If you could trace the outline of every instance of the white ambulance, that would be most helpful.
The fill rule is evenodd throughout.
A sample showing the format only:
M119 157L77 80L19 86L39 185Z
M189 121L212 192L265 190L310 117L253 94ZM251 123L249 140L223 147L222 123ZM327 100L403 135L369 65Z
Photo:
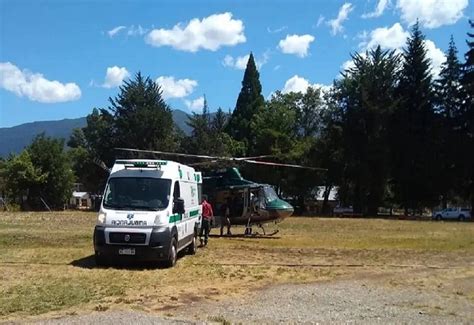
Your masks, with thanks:
M157 160L129 159L131 160L116 160L107 183L94 232L94 246L97 265L104 265L118 260L147 261L163 261L169 267L175 266L178 252L186 248L190 254L195 254L197 246L197 236L200 228L202 215L201 199L202 187L202 175L191 167L171 161Z

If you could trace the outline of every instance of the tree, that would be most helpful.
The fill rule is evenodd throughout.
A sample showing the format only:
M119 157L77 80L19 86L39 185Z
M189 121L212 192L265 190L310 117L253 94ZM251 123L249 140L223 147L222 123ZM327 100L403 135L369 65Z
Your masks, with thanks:
M175 126L173 122L171 109L165 102L162 96L162 92L159 85L149 78L144 78L139 71L133 80L127 80L120 88L120 93L114 98L109 99L111 104L108 109L113 113L114 137L116 146L136 148L148 150L156 150L173 151L177 146Z
M214 116L211 127L212 131L217 133L224 132L225 130L226 125L228 121L228 115L219 107Z
M2 177L4 181L4 190L6 195L12 200L19 203L24 208L26 203L29 199L31 188L38 188L44 183L48 175L33 165L30 154L29 154L28 150L24 150L18 155L12 155L4 162L0 172L0 177Z
M443 191L443 204L445 208L447 203L459 189L458 185L462 183L462 177L459 172L465 158L462 138L463 110L463 104L465 97L465 93L461 83L461 65L457 57L457 51L452 35L446 55L446 60L442 65L439 77L435 82L435 107L437 114L437 119L436 132L434 133L436 144L440 153L440 166L442 171L437 178L437 183Z
M74 177L70 160L64 149L64 140L47 137L43 134L39 134L26 149L31 158L31 161L35 169L39 170L45 177L42 183L33 184L29 189L29 197L31 205L38 208L43 207L39 200L44 200L50 208L57 209L62 209L71 196L73 187Z
M369 215L376 215L378 207L382 205L390 172L390 151L387 145L388 137L388 128L390 117L397 103L396 96L396 91L399 57L392 51L382 51L380 46L375 49L367 52L363 55L358 54L352 55L354 66L343 74L343 78L335 83L333 95L333 100L339 109L340 123L342 127L342 138L343 156L346 182L348 186L345 190L350 192L355 212L363 213ZM337 129L334 125L326 131L329 138L333 136L338 137Z
M471 40L467 40L468 50L465 55L465 62L462 67L461 82L465 90L466 94L465 100L463 106L463 110L462 119L463 123L462 127L463 133L463 148L465 148L466 158L461 166L462 171L464 196L470 199L473 214L474 212L474 153L472 149L474 146L474 33L470 33L466 33ZM471 28L474 28L474 21L470 20L469 23Z
M438 170L436 165L439 161L433 140L434 136L434 119L432 81L430 65L430 61L427 56L424 41L424 37L417 22L413 27L403 54L403 62L398 89L399 102L391 122L391 144L393 172L393 180L395 199L406 209L418 209L424 206L430 206L438 200L438 191L435 176Z
M262 89L259 79L259 74L257 70L253 55L251 52L249 58L242 83L242 87L238 97L236 105L229 122L227 129L228 133L236 140L243 141L248 144L249 151L252 151L253 137L251 130L251 122L255 114L264 107L264 99L261 93Z
M208 105L206 99L204 99L204 103L201 115L200 114L193 112L191 116L189 116L187 123L191 128L191 134L186 140L184 146L185 151L189 153L196 154L203 154L208 155L212 154L213 148L214 136L211 132L211 124Z
M265 107L256 113L251 123L251 131L254 136L253 154L273 155L273 159L285 163L303 164L310 166L316 164L309 155L315 142L315 136L319 130L320 120L319 116L323 106L319 89L308 88L305 94L301 93L294 93L284 94L278 91L266 103ZM297 198L301 207L303 202L320 179L319 175L313 171L276 167L251 167L243 170L254 179L264 182L268 182L277 185L278 189L286 195L292 196ZM267 172L262 173L262 168ZM271 173L268 168L272 168Z
M189 117L189 121L187 123L192 129L190 136L185 138L182 144L183 150L189 153L196 154L201 154L217 156L236 156L243 155L245 147L242 142L234 140L230 135L225 132L225 129L228 118L220 107L211 121L207 100L205 100L202 114L193 113L193 115Z
M87 125L83 130L86 144L79 144L87 150L89 162L102 161L108 166L112 166L117 153L114 148L123 147L152 150L175 151L179 146L181 136L179 131L173 122L171 108L165 103L160 86L148 77L144 78L139 71L134 79L125 81L118 95L114 98L109 98L110 107L98 109L94 108L92 112L87 118ZM89 163L84 167L87 171L87 179L95 180L98 185L95 189L88 188L91 192L103 188L108 174L99 167ZM82 143L77 138L78 134L74 134L70 144ZM83 153L77 153L82 160Z

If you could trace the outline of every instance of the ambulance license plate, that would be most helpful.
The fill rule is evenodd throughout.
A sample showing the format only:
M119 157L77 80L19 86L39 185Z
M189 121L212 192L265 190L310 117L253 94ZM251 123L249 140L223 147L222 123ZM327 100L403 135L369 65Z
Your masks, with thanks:
M126 248L124 249L119 249L119 255L135 255L135 248Z

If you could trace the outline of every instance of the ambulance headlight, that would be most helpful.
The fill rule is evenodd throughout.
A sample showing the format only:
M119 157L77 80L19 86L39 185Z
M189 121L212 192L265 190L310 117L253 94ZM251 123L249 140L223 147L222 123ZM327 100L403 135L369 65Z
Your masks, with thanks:
M155 225L159 225L163 224L163 220L162 220L163 218L159 216L161 215L158 215L155 217L154 224Z
M102 212L101 211L98 215L97 220L97 224L100 225L105 224L106 220L106 214Z

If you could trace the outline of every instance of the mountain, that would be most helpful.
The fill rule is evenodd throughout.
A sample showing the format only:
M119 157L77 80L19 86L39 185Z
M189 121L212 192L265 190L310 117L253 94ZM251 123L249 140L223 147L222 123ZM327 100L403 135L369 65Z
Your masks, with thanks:
M42 121L22 124L17 126L6 128L0 128L0 157L6 157L11 153L18 153L31 143L32 139L37 135L43 132L48 136L56 138L63 138L68 140L74 128L81 128L87 126L86 117L80 117L82 118L70 119L66 119L54 121ZM186 134L190 134L191 129L186 123L188 120L188 114L180 110L173 110L173 119L176 125Z

